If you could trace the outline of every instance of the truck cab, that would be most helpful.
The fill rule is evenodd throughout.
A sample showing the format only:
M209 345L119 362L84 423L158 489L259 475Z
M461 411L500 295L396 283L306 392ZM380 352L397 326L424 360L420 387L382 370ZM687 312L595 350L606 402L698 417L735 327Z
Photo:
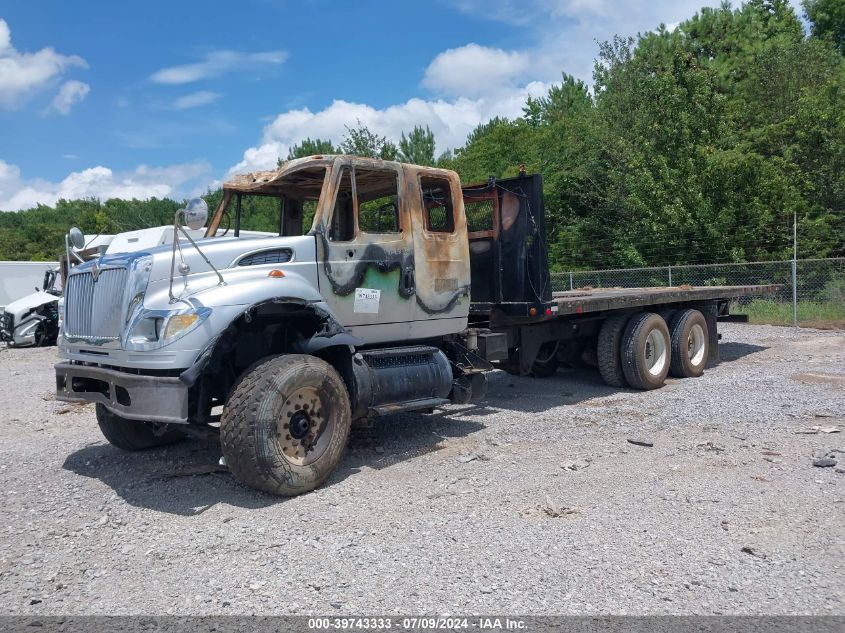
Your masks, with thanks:
M289 162L281 170L241 176L224 185L224 194L206 234L208 238L218 234L223 223L227 223L222 235L241 236L241 226L249 212L258 213L262 206L278 209L278 237L306 235L314 239L315 284L333 317L352 335L369 343L430 338L464 330L469 312L470 269L461 184L454 172L393 162L346 156L307 158ZM257 263L264 256L270 267L281 257L268 240L251 255Z

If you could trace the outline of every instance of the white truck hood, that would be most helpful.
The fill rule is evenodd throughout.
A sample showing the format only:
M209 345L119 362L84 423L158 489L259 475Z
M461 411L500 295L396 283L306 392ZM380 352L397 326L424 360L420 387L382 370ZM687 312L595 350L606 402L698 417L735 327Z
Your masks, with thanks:
M37 307L53 302L58 301L59 297L55 295L42 291L38 291L10 303L5 306L4 310L12 314L16 317L16 322L25 313Z

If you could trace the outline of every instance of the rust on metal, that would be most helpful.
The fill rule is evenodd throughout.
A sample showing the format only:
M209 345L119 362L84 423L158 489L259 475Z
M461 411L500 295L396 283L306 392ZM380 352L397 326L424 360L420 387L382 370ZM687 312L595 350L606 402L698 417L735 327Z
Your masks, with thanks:
M209 225L206 236L216 235L226 212L241 195L257 195L316 200L316 208L311 226L303 229L316 237L319 265L334 295L345 297L353 293L373 274L395 278L395 291L399 300L413 299L425 315L450 316L460 303L464 316L468 310L470 286L470 259L461 183L453 171L347 155L309 157L285 162L278 169L237 175L223 185L224 195ZM396 226L382 232L362 225L361 208L369 201L387 199L394 198ZM442 226L431 226L431 217L435 210L446 223ZM345 224L336 215L351 212L354 220ZM426 191L434 192L426 200Z

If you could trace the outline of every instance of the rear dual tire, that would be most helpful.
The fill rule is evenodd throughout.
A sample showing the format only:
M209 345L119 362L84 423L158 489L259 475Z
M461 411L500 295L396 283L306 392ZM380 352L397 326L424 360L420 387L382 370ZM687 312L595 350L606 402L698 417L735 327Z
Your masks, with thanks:
M603 379L609 386L620 387L629 386L636 389L648 390L658 388L663 385L668 374L681 378L701 376L709 357L709 335L706 320L700 311L692 309L680 310L665 310L660 313L640 313L629 316L617 315L607 318L602 325L598 338L597 349L599 369Z
M671 341L667 325L663 318L653 313L634 314L629 320L624 331L621 353L621 364L626 381L632 388L644 390L656 389L663 385L670 369Z
M597 351L598 367L601 375L606 384L616 387L626 387L626 379L623 371L620 351L624 332L628 321L628 315L616 315L606 318L601 327L598 339Z
M705 317L700 311L691 309L677 313L670 324L671 336L671 359L670 372L672 376L680 378L698 377L703 374L709 355L709 340L708 329Z

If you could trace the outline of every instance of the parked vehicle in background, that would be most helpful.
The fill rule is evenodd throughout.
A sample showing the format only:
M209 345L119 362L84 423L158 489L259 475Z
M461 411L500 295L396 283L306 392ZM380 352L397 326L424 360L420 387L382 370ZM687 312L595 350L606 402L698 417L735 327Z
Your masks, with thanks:
M7 305L31 293L34 287L41 287L46 270L59 266L57 261L1 261L0 266L0 315Z
M62 295L63 281L66 277L70 250L60 259L59 266L47 265L41 288L35 286L35 292L17 298L5 305L0 313L0 340L14 347L55 345L59 329L60 314L59 305ZM86 237L79 232L81 246L73 251L72 263L84 262L92 258L101 256L106 250L114 236L100 234ZM35 262L20 262L19 265L31 266Z
M119 449L137 450L179 441L189 433L219 433L225 463L241 483L275 494L296 495L316 488L331 474L343 454L352 422L402 411L428 411L450 402L463 404L485 397L487 370L497 367L518 375L549 376L564 362L595 362L607 384L650 390L662 386L666 376L697 377L718 354L717 316L726 313L730 298L765 293L764 287L673 287L552 292L549 280L541 178L527 175L463 187L454 171L350 156L315 156L287 162L275 171L243 175L223 185L223 197L201 241L106 256L70 270L56 375L58 400L96 403L97 421L105 437ZM277 232L268 237L246 236L240 229L258 200L277 212ZM208 211L198 199L177 215L174 232L203 225Z
M58 314L58 300L62 293L61 286L60 268L54 267L45 271L42 288L36 288L35 292L12 302L6 305L0 317L0 340L14 346L27 346L31 345L42 346L55 344L59 331Z

